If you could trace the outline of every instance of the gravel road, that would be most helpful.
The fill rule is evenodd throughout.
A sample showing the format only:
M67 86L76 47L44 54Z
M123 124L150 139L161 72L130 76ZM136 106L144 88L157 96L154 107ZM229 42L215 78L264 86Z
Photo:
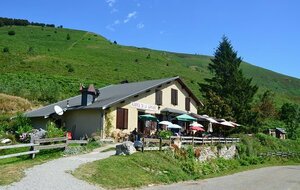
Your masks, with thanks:
M79 165L97 160L103 159L115 154L115 151L104 152L100 152L101 150L106 149L110 147L114 147L116 145L110 145L97 149L90 153L81 155L61 158L54 160L48 162L40 165L35 166L26 170L25 173L26 176L20 181L7 186L1 186L0 190L66 190L70 189L75 190L98 190L102 188L94 186L78 179L72 176L68 171L72 171L76 169Z
M268 190L300 190L300 166L280 166L278 167L274 167L262 168L254 170L237 173L232 175L214 178L204 180L184 182L175 184L149 187L142 189L145 190L193 190L197 189L198 190L255 190L259 189Z

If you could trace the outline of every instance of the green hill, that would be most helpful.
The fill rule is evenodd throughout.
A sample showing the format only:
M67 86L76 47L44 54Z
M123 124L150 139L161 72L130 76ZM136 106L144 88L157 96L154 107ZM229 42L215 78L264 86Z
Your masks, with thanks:
M79 87L79 83L87 84L92 83L99 87L114 83L118 83L123 80L134 81L140 81L144 80L175 76L179 75L197 96L201 97L201 93L198 89L198 82L203 82L203 79L211 76L207 68L210 58L209 56L175 53L118 45L111 42L103 37L93 33L82 31L59 28L31 26L6 26L0 28L0 92L23 97L33 101L44 102L52 102L77 94ZM253 77L253 82L260 86L259 94L268 89L275 91L277 103L288 102L300 103L300 79L294 78L280 74L258 67L243 62L242 67L246 76ZM15 35L7 35L10 30L15 31ZM69 33L70 39L66 39ZM3 52L4 48L8 52Z

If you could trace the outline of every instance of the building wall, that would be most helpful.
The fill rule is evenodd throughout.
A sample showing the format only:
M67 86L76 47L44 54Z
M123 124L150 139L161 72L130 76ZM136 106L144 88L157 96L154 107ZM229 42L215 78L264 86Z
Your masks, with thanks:
M39 117L33 117L35 118L31 118L30 117L33 128L38 129L42 128L43 129L45 130L46 129L46 125L49 120L49 118Z
M63 121L67 130L72 132L73 138L78 139L82 138L86 135L91 136L91 134L97 131L101 131L102 121L102 113L100 109L99 110L93 109L89 110L85 109L87 110L73 110L65 113L64 116Z
M160 114L162 109L167 108L178 109L176 110L186 111L185 108L185 98L190 96L188 94L181 86L177 81L174 81L169 84L164 85L163 84L161 88L153 89L149 92L144 92L146 93L142 94L135 98L131 98L127 99L124 103L117 104L117 105L110 108L109 110L109 114L112 119L112 131L116 129L116 121L117 115L116 110L119 106L119 108L124 108L128 109L128 130L131 131L135 129L133 128L136 128L138 124L138 111L144 111L145 113L156 114ZM147 110L139 110L136 108L131 106L131 102L138 102L148 104L155 105L155 92L157 89L162 90L162 104L163 105L159 106L159 110L155 112ZM178 105L172 105L171 102L171 89L177 89L178 91ZM197 104L191 97L190 112L195 113L197 113ZM104 126L105 128L105 123Z

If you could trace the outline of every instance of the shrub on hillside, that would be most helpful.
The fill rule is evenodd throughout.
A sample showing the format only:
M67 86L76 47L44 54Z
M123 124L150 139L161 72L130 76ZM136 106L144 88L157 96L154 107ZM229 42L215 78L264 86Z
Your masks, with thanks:
M67 34L67 35L66 39L69 40L71 39L70 34Z
M34 48L33 47L29 47L27 53L32 55L33 53L34 55Z
M74 68L71 64L67 64L66 67L69 73L70 72L74 72L75 69Z
M64 137L65 133L63 129L57 127L55 123L53 122L48 122L46 128L47 134L46 132L46 137L48 138L63 137Z
M8 47L4 47L3 49L3 53L9 53L9 48Z
M31 128L28 126L31 126L31 122L29 118L25 117L20 113L12 120L11 124L10 122L10 127L6 130L8 130L14 133L17 132L19 131L17 130L23 131L29 129L27 128ZM24 129L21 129L22 128Z
M11 35L15 35L15 31L11 30L9 32L8 30L8 35L13 36Z

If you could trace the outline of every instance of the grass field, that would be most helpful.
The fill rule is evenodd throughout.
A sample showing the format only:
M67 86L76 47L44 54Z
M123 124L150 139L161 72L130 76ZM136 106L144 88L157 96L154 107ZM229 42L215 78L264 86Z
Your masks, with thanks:
M118 45L113 43L101 36L90 32L58 28L54 28L31 26L8 26L0 28L0 84L0 92L26 98L33 102L44 103L54 102L77 94L80 83L88 84L93 83L96 87L100 87L126 80L131 82L175 76L179 75L197 96L201 98L201 94L199 90L198 83L211 76L207 68L210 58L209 56L174 53L127 46ZM242 67L246 76L253 77L253 82L257 84L260 88L260 93L267 89L273 90L276 94L276 100L278 104L288 101L291 102L300 103L300 79L293 78L245 63L243 62ZM7 34L9 30L14 30L16 34L11 36ZM9 52L3 52L3 48L8 48ZM69 33L70 39L66 40Z

